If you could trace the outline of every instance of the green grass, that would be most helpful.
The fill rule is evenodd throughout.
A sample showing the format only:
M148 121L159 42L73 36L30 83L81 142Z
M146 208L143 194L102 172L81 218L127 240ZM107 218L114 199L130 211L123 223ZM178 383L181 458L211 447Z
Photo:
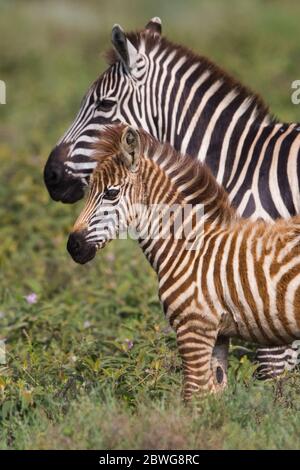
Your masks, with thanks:
M264 96L273 111L284 120L299 120L300 108L290 103L290 86L292 81L300 78L299 49L299 2L259 1L173 1L171 9L169 1L110 1L0 1L0 78L7 83L7 104L0 107L0 337L6 338L8 364L0 366L0 448L7 448L268 448L299 448L300 407L299 374L290 374L275 383L257 383L252 380L253 367L247 359L232 352L230 358L229 388L222 397L210 397L202 402L199 409L185 408L180 401L181 372L174 336L168 329L158 302L155 277L133 241L115 241L88 266L76 266L65 250L66 238L82 205L66 206L50 201L42 180L42 169L50 150L72 120L87 87L105 67L102 54L109 45L110 27L118 21L127 29L143 26L151 16L162 16L165 34L176 41L185 43L216 61ZM37 304L29 305L24 296L32 292L38 295Z

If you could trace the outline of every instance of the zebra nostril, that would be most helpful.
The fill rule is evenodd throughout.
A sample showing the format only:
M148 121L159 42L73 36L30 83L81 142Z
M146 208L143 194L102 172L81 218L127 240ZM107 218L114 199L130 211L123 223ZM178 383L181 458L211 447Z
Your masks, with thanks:
M73 234L70 235L68 240L67 247L68 250L71 255L77 255L79 254L82 247L82 242L77 235L73 233Z
M61 179L61 173L62 173L58 168L54 168L49 171L49 175L48 178L50 183L56 185L54 184L58 184Z
M84 231L79 231L71 233L69 237L67 245L67 249L69 253L72 257L75 262L82 264L84 264L94 258L97 250L96 244L88 242L86 239L87 231L83 230Z
M79 240L76 240L73 245L73 251L77 253L79 252L81 247L81 242L80 244Z
M49 191L53 190L57 190L59 186L64 178L65 174L65 168L64 163L66 160L69 147L65 145L58 145L51 153L48 159L44 169L44 180L47 187Z
M45 167L44 174L45 184L46 182L47 187L53 188L59 185L63 177L64 169L63 165L58 162L49 161L46 165Z

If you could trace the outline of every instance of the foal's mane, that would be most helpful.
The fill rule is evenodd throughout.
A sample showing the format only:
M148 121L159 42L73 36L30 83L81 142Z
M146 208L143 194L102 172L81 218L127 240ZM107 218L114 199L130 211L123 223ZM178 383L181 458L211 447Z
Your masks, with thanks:
M181 194L186 197L193 195L193 199L191 203L195 204L209 201L209 205L215 206L218 210L220 214L224 213L224 217L229 218L233 217L235 213L235 209L231 206L227 192L218 183L207 165L188 155L183 155L177 151L167 142L163 143L159 142L152 136L142 129L138 130L141 146L141 155L153 161L167 176L170 179ZM101 164L106 160L112 159L120 153L120 146L122 133L128 125L121 123L113 126L107 126L101 131L101 135L99 139L94 145L95 151L93 157L98 163L95 172L101 171Z
M178 44L171 41L165 37L155 34L148 30L138 31L126 33L126 36L138 51L142 42L145 44L145 50L148 55L159 43L159 49L164 50L175 51L175 56L172 62L178 60L184 56L187 58L187 67L199 63L199 74L207 70L210 72L210 79L212 83L218 80L222 80L225 88L224 93L232 91L234 89L242 99L250 98L256 106L257 116L262 119L268 115L271 122L275 123L278 120L269 112L269 108L260 96L249 88L243 85L229 74L206 57L197 54L187 47ZM115 50L112 48L106 52L106 58L109 65L113 65L120 60Z

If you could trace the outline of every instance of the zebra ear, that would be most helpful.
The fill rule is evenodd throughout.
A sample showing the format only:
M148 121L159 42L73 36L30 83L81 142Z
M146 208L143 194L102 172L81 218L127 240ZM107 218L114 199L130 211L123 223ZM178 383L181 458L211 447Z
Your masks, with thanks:
M121 138L120 147L121 154L120 155L121 159L128 169L133 172L137 171L138 162L139 162L141 146L140 141L140 137L138 131L127 125L123 131Z
M149 31L155 34L161 35L162 30L162 26L161 19L158 17L154 17L149 21L145 27L145 30Z
M123 29L117 24L112 27L112 43L120 59L128 70L132 70L135 66L137 61L138 56L138 52L131 42L127 39Z

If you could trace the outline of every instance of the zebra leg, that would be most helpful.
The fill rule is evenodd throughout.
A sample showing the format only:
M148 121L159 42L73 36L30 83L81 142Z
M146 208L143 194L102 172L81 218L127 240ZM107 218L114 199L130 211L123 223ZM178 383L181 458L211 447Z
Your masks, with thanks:
M217 329L208 329L190 328L185 325L185 328L177 332L177 343L183 366L183 398L187 403L194 395L210 393L213 393L219 390L219 388L214 371L212 357L215 344L217 340Z
M300 350L299 345L299 341L295 341L292 345L288 346L283 346L263 348L258 348L256 354L256 362L259 363L254 375L257 379L261 380L265 380L275 378L281 375L287 370L292 370L299 364Z
M213 350L212 359L212 365L215 377L215 380L221 390L226 387L228 382L227 377L228 364L229 342L229 338L222 336L218 336L215 346Z

